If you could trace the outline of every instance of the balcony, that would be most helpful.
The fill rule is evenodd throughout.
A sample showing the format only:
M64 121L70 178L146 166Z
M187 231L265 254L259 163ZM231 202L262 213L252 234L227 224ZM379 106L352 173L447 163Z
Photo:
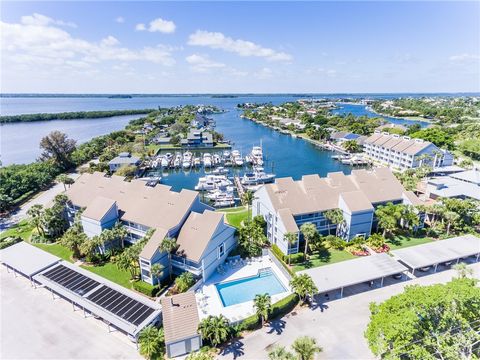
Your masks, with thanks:
M184 258L177 256L172 256L171 261L172 266L176 268L191 272L192 273L198 276L202 275L202 265L196 263L185 258Z

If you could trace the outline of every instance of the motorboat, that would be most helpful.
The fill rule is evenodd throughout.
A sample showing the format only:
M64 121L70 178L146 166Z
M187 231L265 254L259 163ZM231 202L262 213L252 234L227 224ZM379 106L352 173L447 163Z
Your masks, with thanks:
M164 167L168 167L172 159L173 155L170 153L166 153L162 158L161 162L161 166Z
M256 167L253 172L248 172L244 174L240 182L244 185L255 185L268 183L273 182L276 176L277 175L273 174L265 173L264 169L259 167Z
M206 168L210 168L212 165L212 158L211 154L207 153L206 152L203 156L203 163Z
M216 168L212 171L212 174L217 175L224 175L228 173L229 171L229 170L222 166L220 166Z
M203 177L200 177L198 182L196 186L195 185L195 190L202 191L220 189L224 190L228 190L233 189L233 184L226 176L222 175L216 175L210 174Z
M175 157L173 164L173 165L175 168L179 168L182 162L182 156L179 154L178 153Z
M200 167L201 165L201 158L197 157L195 157L193 162L195 167Z
M191 167L192 163L192 153L188 151L183 155L183 160L182 167L185 169L187 169Z

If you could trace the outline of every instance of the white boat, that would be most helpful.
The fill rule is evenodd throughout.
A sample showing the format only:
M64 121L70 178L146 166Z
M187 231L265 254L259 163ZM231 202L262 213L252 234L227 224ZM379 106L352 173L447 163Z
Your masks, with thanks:
M234 205L235 204L235 200L233 199L230 200L228 199L224 200L216 200L213 205L215 208L230 207Z
M173 155L171 153L167 153L162 157L161 164L162 167L168 167L172 159Z
M182 162L182 156L179 154L178 153L175 157L175 159L173 163L173 165L175 168L179 168Z
M209 193L204 197L206 198L213 201L226 200L234 200L233 192L223 191L219 190L215 190L213 191L209 191Z
M222 175L217 175L209 174L204 177L200 177L198 182L196 186L195 185L195 190L203 191L208 190L222 189L227 190L231 190L232 183L226 176Z
M244 162L240 153L239 150L233 150L231 154L232 162L233 165L238 166L243 166Z
M213 156L213 163L216 165L220 164L222 161L221 157L219 156L221 155L215 154Z
M204 166L208 168L212 166L212 158L211 154L207 153L206 152L203 156L203 162Z
M194 159L194 163L193 161L195 167L199 167L201 164L201 159L199 157L195 157Z
M224 152L223 150L223 155L224 159L230 158L230 151L226 150Z
M192 163L192 153L187 151L183 156L183 160L182 167L185 169L187 169L191 167Z
M244 174L240 182L244 185L255 185L268 183L273 182L275 178L275 174L269 174L264 172L263 168L256 167L253 172L248 172Z
M212 172L212 174L217 175L222 175L227 174L229 170L222 166L215 168Z
M252 149L250 156L251 160L251 162L255 165L259 165L259 166L263 165L263 152L262 147L258 146L254 146Z

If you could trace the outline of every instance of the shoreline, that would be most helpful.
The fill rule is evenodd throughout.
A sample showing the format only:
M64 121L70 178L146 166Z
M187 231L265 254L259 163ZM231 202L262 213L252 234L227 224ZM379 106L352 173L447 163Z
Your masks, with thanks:
M423 122L427 123L432 124L436 123L437 119L428 119L418 116L419 117L411 116L405 116L401 117L392 115L384 114L374 110L373 108L367 105L366 104L365 109L373 113L382 117L389 117L395 119L416 122ZM362 104L357 104L360 105Z

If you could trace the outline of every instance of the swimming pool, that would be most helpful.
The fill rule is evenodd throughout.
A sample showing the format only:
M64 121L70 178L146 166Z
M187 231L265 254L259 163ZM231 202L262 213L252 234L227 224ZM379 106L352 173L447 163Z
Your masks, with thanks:
M256 295L267 293L271 296L277 294L288 291L287 290L276 276L271 270L263 271L255 276L240 279L216 284L215 286L222 302L223 306L225 307L253 300Z

